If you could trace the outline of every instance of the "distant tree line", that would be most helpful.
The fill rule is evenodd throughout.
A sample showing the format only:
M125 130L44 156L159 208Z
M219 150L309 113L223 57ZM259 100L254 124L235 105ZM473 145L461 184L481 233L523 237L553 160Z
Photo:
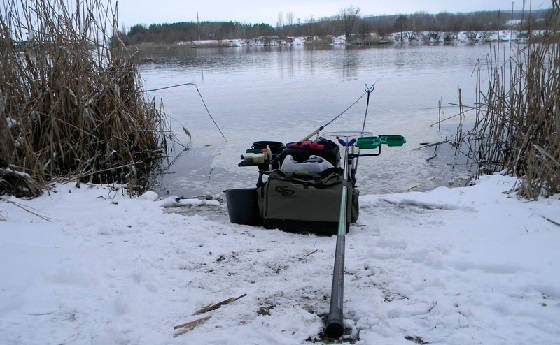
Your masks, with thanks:
M151 42L172 43L182 41L209 40L219 40L237 38L253 38L263 36L275 35L275 31L273 27L268 24L243 24L231 21L229 22L203 22L199 23L193 22L183 22L164 24L153 24L146 26L140 24L132 26L124 37L127 44L135 44L145 42Z
M361 16L358 8L349 7L341 10L338 15L317 20L311 17L303 21L291 12L284 15L280 13L275 27L268 24L244 24L237 22L183 22L167 24L134 25L123 37L127 44L135 44L145 42L151 42L172 43L180 41L211 40L219 40L241 38L249 39L264 36L311 36L344 35L348 39L355 35L366 35L374 32L383 37L390 33L402 31L477 31L505 29L508 21L512 19L522 19L522 25L518 28L525 30L529 27L533 29L545 29L551 19L551 11L545 10L534 11L529 14L520 12L484 11L469 13L440 13L436 14L418 13L405 15Z

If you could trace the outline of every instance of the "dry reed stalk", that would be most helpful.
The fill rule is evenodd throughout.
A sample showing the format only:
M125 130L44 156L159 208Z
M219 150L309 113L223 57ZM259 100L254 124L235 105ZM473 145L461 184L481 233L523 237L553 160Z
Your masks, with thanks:
M155 106L155 102L147 102L144 98L137 68L118 36L117 9L110 0L30 0L26 1L4 0L0 8L0 167L10 167L28 173L41 184L55 177L78 176L93 183L128 183L132 192L147 186L151 172L161 156L165 154L169 132L163 112Z
M476 118L473 129L464 132L461 124L456 137L456 147L478 166L479 172L488 173L504 170L509 173L523 178L518 195L535 200L541 195L550 196L560 191L560 103L560 26L560 11L557 1L553 1L552 22L545 39L533 40L530 35L528 43L514 47L510 58L505 57L504 47L497 46L487 60L489 75L488 88L483 93L480 83L480 76L478 76Z
M174 326L174 337L184 334L202 324L209 320L212 316L206 316L193 321Z
M241 296L229 298L225 300L202 308L194 312L193 315L198 315L206 313L217 309L224 305L232 303L246 296L246 294L242 294Z
M50 222L51 220L49 217L43 216L33 211L18 203L11 200L0 198L0 200L13 205L25 211L26 212L31 214L37 217L46 221Z

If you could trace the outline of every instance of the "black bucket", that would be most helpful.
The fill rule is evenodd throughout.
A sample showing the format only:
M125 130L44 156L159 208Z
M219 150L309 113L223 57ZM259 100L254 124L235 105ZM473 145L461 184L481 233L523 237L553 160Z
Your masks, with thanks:
M226 196L228 213L229 214L230 222L245 225L260 225L261 221L259 211L258 200L258 196L256 188L252 188L248 189L229 189L224 191Z

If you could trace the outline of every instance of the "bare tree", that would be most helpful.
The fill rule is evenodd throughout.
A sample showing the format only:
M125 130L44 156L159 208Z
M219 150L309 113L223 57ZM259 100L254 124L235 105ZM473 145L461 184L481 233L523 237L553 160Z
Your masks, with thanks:
M288 26L294 25L294 13L291 11L286 14L286 25L290 25Z
M363 40L365 40L372 30L372 28L371 24L367 21L363 20L359 20L357 23L357 30Z
M277 28L280 28L284 26L283 21L283 12L279 12L278 17L278 19L276 25Z
M340 16L340 20L342 21L344 31L347 43L351 40L351 36L354 30L354 27L359 17L360 8L349 7L341 10Z
M395 21L395 28L400 31L400 39L401 43L403 39L403 32L406 27L408 21L407 16L404 15L400 15Z

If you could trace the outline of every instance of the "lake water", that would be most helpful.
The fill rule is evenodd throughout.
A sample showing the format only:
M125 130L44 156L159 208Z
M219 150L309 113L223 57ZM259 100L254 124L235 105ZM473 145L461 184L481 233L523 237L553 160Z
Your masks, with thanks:
M329 48L321 49L266 47L210 49L194 49L178 47L155 50L147 54L153 62L141 65L141 73L146 90L190 81L197 84L212 114L226 136L225 142L208 116L194 87L182 87L152 92L149 96L163 101L167 113L172 117L171 124L182 140L188 141L181 128L186 127L192 135L192 149L179 157L159 182L160 191L182 196L217 195L227 188L254 186L257 176L256 168L241 168L237 166L240 155L257 140L298 141L342 111L363 93L365 83L376 83L369 107L366 129L376 134L403 134L408 142L401 148L384 148L382 156L361 158L357 181L363 194L430 189L440 185L460 184L467 171L460 166L451 167L448 158L426 161L433 153L433 149L418 149L420 142L434 142L455 132L456 122L449 121L442 124L441 131L429 125L438 120L438 100L442 99L442 103L457 102L458 88L462 89L463 103L470 104L474 102L476 79L475 68L479 59L483 61L492 47L484 46L451 46L391 47L364 49ZM365 98L326 130L361 129L365 106ZM443 116L453 115L459 109L446 107Z

